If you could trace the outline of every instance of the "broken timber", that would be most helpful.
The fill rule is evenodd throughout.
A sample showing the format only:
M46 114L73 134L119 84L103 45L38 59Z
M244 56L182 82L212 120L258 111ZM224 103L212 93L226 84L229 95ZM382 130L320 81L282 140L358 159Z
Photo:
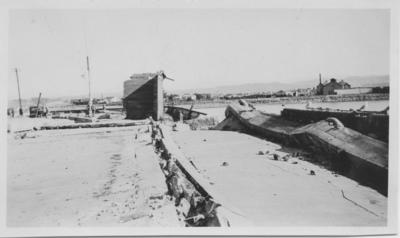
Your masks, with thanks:
M198 111L192 110L192 108L189 109L181 107L167 105L163 107L166 109L166 113L172 116L174 120L175 121L179 121L178 119L182 114L182 120L186 120L195 119L199 117L201 115L206 115L208 114Z
M40 130L48 130L67 129L71 129L88 128L92 128L113 127L125 127L132 126L145 125L149 123L149 121L147 120L140 120L136 121L116 122L110 122L90 123L81 123L69 125L51 126L44 126L40 127Z

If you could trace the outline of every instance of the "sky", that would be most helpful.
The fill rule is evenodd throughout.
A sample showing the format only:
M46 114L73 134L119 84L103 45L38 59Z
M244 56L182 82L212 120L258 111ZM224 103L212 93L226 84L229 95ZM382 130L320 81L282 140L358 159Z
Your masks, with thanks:
M8 99L14 99L18 97L15 68L19 70L22 98L36 97L41 91L44 97L88 95L88 82L86 70L86 56L90 56L90 65L94 96L110 93L119 93L122 97L123 83L132 74L162 70L175 81L165 81L164 85L167 91L197 88L207 88L224 85L271 82L288 83L313 79L317 81L319 72L326 78L365 75L388 75L390 58L390 14L388 10L353 10L331 9L327 10L265 9L128 9L124 10L11 10L9 17L9 62Z

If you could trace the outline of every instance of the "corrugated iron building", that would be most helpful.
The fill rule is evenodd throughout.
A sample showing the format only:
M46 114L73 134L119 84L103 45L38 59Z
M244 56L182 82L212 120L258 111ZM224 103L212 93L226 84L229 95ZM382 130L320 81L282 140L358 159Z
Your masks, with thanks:
M320 82L317 86L316 88L317 92L317 95L334 95L336 89L349 89L351 88L350 84L347 83L342 80L339 82L338 83L336 79L333 78L329 80L331 81L324 84L321 83L321 79L320 77Z
M163 113L163 75L165 75L161 72L159 73L153 73L133 74L130 78L130 80L125 81L124 84L123 106L126 113L126 118L129 119L136 119L134 120L149 118L147 117L152 116L154 120L159 120Z

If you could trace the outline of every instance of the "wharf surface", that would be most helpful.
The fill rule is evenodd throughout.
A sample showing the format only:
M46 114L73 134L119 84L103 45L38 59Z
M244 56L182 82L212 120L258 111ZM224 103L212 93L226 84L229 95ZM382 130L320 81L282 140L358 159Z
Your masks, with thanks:
M237 132L221 131L200 131L180 130L171 133L173 140L184 155L190 162L213 190L224 197L221 201L222 206L226 205L228 210L231 209L256 226L382 226L386 225L387 203L387 198L371 188L365 187L350 179L336 174L298 158L289 156L279 145L251 136ZM286 156L287 160L274 160L272 154L278 154L281 158ZM269 152L259 156L259 151Z
M184 225L178 220L173 202L166 198L165 194L167 190L164 177L160 171L158 159L150 140L150 133L146 133L147 126L120 127L118 128L90 128L67 130L49 130L32 132L29 137L22 139L14 138L14 134L8 134L7 189L7 227L72 227L119 226L131 227L164 226L175 227Z

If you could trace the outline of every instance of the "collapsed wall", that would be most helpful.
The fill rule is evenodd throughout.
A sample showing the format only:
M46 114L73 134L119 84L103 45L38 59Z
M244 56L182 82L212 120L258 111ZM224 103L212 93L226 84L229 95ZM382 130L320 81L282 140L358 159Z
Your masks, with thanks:
M387 142L389 133L389 115L381 113L367 112L354 112L334 110L320 110L314 109L308 110L298 109L286 108L282 110L281 115L285 119L302 123L310 123L322 120L324 120L329 117L334 117L338 119L347 127L357 131L363 134L368 135L377 139Z
M374 188L384 195L387 195L388 185L388 145L384 142L364 135L356 131L346 127L340 127L328 120L324 120L309 124L305 126L295 121L290 121L281 116L264 113L254 109L242 101L228 106L225 113L226 119L215 127L222 130L230 130L238 128L237 123L246 129L241 129L242 132L257 135L282 144L300 148L322 156L326 160L333 163L337 167L337 171L363 184Z

